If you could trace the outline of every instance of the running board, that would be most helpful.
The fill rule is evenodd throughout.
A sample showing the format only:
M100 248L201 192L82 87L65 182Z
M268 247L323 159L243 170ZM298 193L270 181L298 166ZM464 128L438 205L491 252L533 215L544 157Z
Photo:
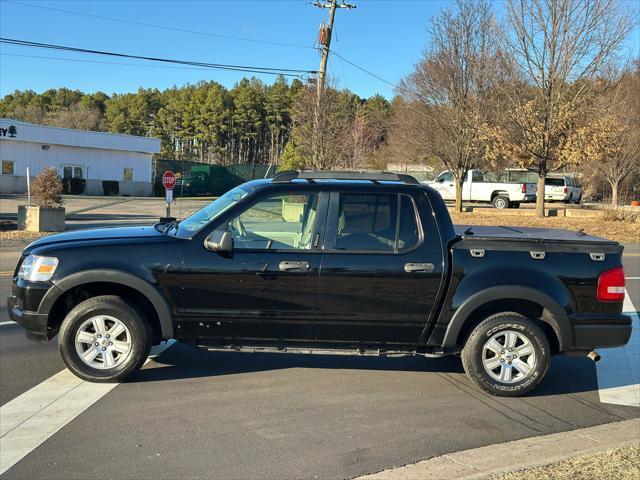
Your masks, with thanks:
M275 346L256 346L226 345L216 346L197 344L198 347L210 351L232 351L254 353L283 353L306 354L337 355L362 356L382 356L393 357L414 356L439 357L444 354L439 352L427 353L413 351L355 348L344 349L332 348L297 347Z

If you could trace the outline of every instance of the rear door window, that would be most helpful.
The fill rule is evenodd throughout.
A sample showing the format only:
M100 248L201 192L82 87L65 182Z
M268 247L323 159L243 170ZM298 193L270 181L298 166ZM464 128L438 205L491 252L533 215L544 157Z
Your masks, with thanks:
M335 249L343 251L375 251L391 253L407 251L417 245L420 239L420 232L412 199L408 195L387 194L356 194L344 193L339 196L335 242Z

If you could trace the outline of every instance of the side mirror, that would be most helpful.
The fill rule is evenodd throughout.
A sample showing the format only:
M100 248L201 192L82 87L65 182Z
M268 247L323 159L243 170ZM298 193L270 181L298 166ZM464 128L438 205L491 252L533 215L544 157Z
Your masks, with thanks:
M212 232L204 241L204 245L207 250L222 253L231 253L233 249L233 239L232 235L228 230L224 229L217 229Z
M440 183L444 183L445 181L446 180L442 177L440 177L436 180Z

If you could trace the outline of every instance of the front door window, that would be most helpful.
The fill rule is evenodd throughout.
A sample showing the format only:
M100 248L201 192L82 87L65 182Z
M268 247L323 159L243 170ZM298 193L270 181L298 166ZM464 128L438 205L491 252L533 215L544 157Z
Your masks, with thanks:
M313 245L313 236L318 200L318 193L303 193L301 194L287 194L270 197L257 203L229 222L229 227L234 239L234 249L244 250L249 249L272 250L310 250Z

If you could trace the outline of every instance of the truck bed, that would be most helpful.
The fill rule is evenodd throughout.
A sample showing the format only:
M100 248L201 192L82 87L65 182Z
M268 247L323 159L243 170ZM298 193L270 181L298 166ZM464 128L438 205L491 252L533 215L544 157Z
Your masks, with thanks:
M455 233L461 241L455 245L462 248L470 243L476 244L480 243L491 244L498 242L500 248L505 248L510 243L516 244L521 248L523 243L529 245L535 244L539 247L573 250L578 247L585 248L589 247L596 248L603 253L622 253L622 247L617 242L585 233L581 231L533 227L487 226L465 225L454 225Z

